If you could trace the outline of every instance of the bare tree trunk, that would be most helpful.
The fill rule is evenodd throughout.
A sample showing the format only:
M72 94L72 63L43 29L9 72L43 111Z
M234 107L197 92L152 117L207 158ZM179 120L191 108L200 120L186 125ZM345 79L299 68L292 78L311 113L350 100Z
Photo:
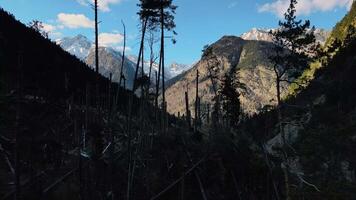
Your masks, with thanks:
M159 93L160 78L162 62L162 55L161 57L162 52L160 51L159 63L158 72L156 84L156 92L155 101L155 105L156 109L159 109L158 101Z
M164 52L164 13L163 6L161 6L161 59L162 77L162 102L165 103L165 69ZM163 112L166 112L166 110L163 110Z
M199 81L199 72L197 69L196 74L196 91L195 106L195 111L194 115L195 113L194 126L194 133L197 134L198 122L198 102L199 96L198 92L199 88L198 89Z
M284 178L285 187L286 195L286 200L290 200L290 189L289 185L290 185L289 181L289 177L288 170L289 172L288 165L288 157L286 149L286 139L284 130L282 122L283 120L282 112L281 107L282 107L281 94L281 84L280 86L281 81L280 78L281 78L279 74L276 71L276 80L277 100L277 108L279 132L280 132L282 140L282 159L284 162L283 172Z
M164 50L164 12L163 5L161 5L161 59L162 77L162 105L163 107L162 112L164 113L162 117L163 121L163 132L166 133L167 126L166 128L167 121L166 112L167 112L165 94L165 69Z
M152 32L150 32L149 44L150 52L150 60L149 73L148 77L149 75L149 80L151 83L152 72L152 68L155 61L155 58L153 46L155 42L154 33ZM150 88L150 85L148 85L148 88Z
M191 116L189 108L189 99L188 92L185 92L185 96L186 112L186 119L189 130L191 129Z
M133 92L138 88L136 88L137 86L137 82L139 67L141 61L141 57L143 49L144 43L145 34L147 26L147 23L148 19L146 18L145 20L144 18L143 27L141 39L140 47L137 61L136 66L134 79L133 88Z
M123 76L123 72L125 60L125 56L126 44L126 27L123 21L121 21L123 26L124 32L124 43L122 55L121 67L119 81L119 86L118 90L120 89L122 81Z
M95 69L96 73L99 73L99 64L98 47L98 0L94 0L94 4L95 20Z
M202 98L198 97L198 110L197 108L198 116L198 126L200 129L201 125L201 99Z

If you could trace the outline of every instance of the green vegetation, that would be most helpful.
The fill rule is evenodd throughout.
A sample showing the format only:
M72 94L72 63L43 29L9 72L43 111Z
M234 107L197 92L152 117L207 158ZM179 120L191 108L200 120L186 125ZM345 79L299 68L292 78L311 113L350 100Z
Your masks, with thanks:
M322 66L321 62L317 61L313 61L305 71L304 69L304 71L300 77L299 77L289 86L288 91L288 98L291 96L295 96L303 89L308 86L309 82L314 79L315 74L317 70L321 68Z
M125 199L129 200L154 199L210 199L214 200L247 199L276 200L293 199L355 199L356 195L356 78L356 44L355 29L348 28L346 35L342 40L343 45L332 46L320 62L311 62L306 54L301 61L298 53L315 40L308 32L309 21L302 23L295 20L295 8L296 0L292 0L284 21L280 23L281 29L275 32L276 40L274 46L266 42L243 41L239 39L221 44L218 54L205 47L203 56L211 61L208 67L210 86L215 94L213 109L204 115L211 116L211 120L200 124L200 99L198 70L196 78L196 103L194 131L192 131L188 97L186 92L187 115L182 118L170 117L165 111L165 106L159 108L144 98L136 98L133 92L127 91L91 70L83 63L43 37L36 31L24 26L7 13L0 9L0 32L9 41L17 41L21 45L3 44L0 37L0 153L5 159L0 160L0 198L8 199L22 195L23 199L69 199ZM269 51L276 52L270 58L274 63L273 69L275 74L277 89L278 106L249 117L243 116L239 97L244 85L239 82L236 69L262 63ZM290 89L294 96L284 100L280 96L280 84L286 76L296 71L302 73ZM227 55L231 60L242 60L239 66L232 66L221 80L218 73L222 64L217 56L229 50L239 53ZM162 24L162 4L154 22ZM161 27L162 34L168 28ZM308 69L300 68L306 66L311 63ZM351 12L355 12L355 3ZM164 62L161 56L161 68ZM169 6L173 1L167 0ZM22 51L24 57L18 56Z
M344 41L348 33L349 26L353 26L356 27L356 2L354 2L352 6L350 11L348 13L341 21L337 23L332 32L326 43L326 46L330 45L335 40Z
M351 27L356 27L356 2L354 2L351 9L341 21L336 24L323 47L319 50L324 52L324 57L333 57L338 50L338 47L335 47L335 43L339 41L344 42L350 32ZM319 58L319 60L314 61L310 64L309 68L304 71L301 76L296 79L289 87L288 94L290 96L295 96L310 83L310 81L314 79L314 76L317 70L328 64L326 63L321 63L320 59L322 60L326 58Z

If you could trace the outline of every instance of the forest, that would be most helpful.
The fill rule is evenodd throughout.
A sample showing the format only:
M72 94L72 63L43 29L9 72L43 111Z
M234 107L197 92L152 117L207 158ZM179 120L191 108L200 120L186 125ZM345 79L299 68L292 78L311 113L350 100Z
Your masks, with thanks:
M305 200L352 200L356 198L356 1L344 18L336 24L324 43L317 42L316 29L309 20L299 20L297 9L298 0L288 0L288 7L281 20L275 22L276 28L265 33L270 41L251 41L232 36L225 36L215 43L202 48L201 60L188 70L167 81L166 43L176 43L176 12L179 8L174 0L138 0L137 11L139 35L137 58L133 64L134 73L126 75L125 45L119 57L118 74L101 74L101 61L99 52L100 12L98 6L102 0L93 0L94 27L93 66L66 51L43 30L42 22L36 21L26 25L0 6L0 199L31 200L102 200L107 199L146 200L233 200ZM151 34L157 36L158 51L154 52ZM256 73L268 75L268 81L261 80ZM148 53L148 65L144 60Z

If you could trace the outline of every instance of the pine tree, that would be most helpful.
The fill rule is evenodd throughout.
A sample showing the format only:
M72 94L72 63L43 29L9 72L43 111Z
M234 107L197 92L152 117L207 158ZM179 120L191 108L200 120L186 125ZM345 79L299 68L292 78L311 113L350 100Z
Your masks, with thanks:
M304 21L296 19L296 8L297 0L290 0L290 4L287 11L284 15L284 21L280 21L278 29L270 32L273 37L274 48L274 52L269 58L273 64L273 70L275 74L276 87L277 107L279 129L282 139L283 169L285 181L286 199L290 199L289 182L289 177L288 173L289 169L288 162L287 143L282 123L283 118L282 109L283 103L281 94L282 82L293 83L293 78L299 77L304 70L308 67L310 62L316 54L317 44L315 43L314 28L313 26L310 30L310 21L308 20Z
M244 84L241 83L236 80L233 76L235 74L230 74L226 73L222 81L222 85L221 89L219 92L220 96L221 94L222 103L221 101L224 116L228 121L228 125L232 127L233 128L237 127L240 121L240 117L242 113L241 109L241 105L239 97L240 97L240 94L237 89L240 88L244 88Z

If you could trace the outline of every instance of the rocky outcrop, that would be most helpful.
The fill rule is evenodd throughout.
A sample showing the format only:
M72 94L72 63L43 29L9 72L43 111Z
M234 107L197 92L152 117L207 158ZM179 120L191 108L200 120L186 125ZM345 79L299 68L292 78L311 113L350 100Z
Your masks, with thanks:
M218 68L218 78L221 80L224 75L232 70L236 71L238 80L246 85L246 90L241 90L242 95L240 98L244 112L250 115L256 113L266 105L275 105L276 88L275 84L274 73L270 67L271 65L268 59L268 55L273 44L265 41L261 41L245 40L239 37L233 36L225 36L218 41L210 46L220 62L220 66L214 66ZM211 106L214 94L211 81L209 78L208 67L212 61L202 56L202 59L191 69L186 72L170 83L166 91L166 97L168 105L167 110L172 114L185 113L185 106L184 93L188 90L189 98L189 106L194 114L195 90L196 71L199 70L199 94L203 108L209 102ZM287 86L283 87L283 94L286 94Z

